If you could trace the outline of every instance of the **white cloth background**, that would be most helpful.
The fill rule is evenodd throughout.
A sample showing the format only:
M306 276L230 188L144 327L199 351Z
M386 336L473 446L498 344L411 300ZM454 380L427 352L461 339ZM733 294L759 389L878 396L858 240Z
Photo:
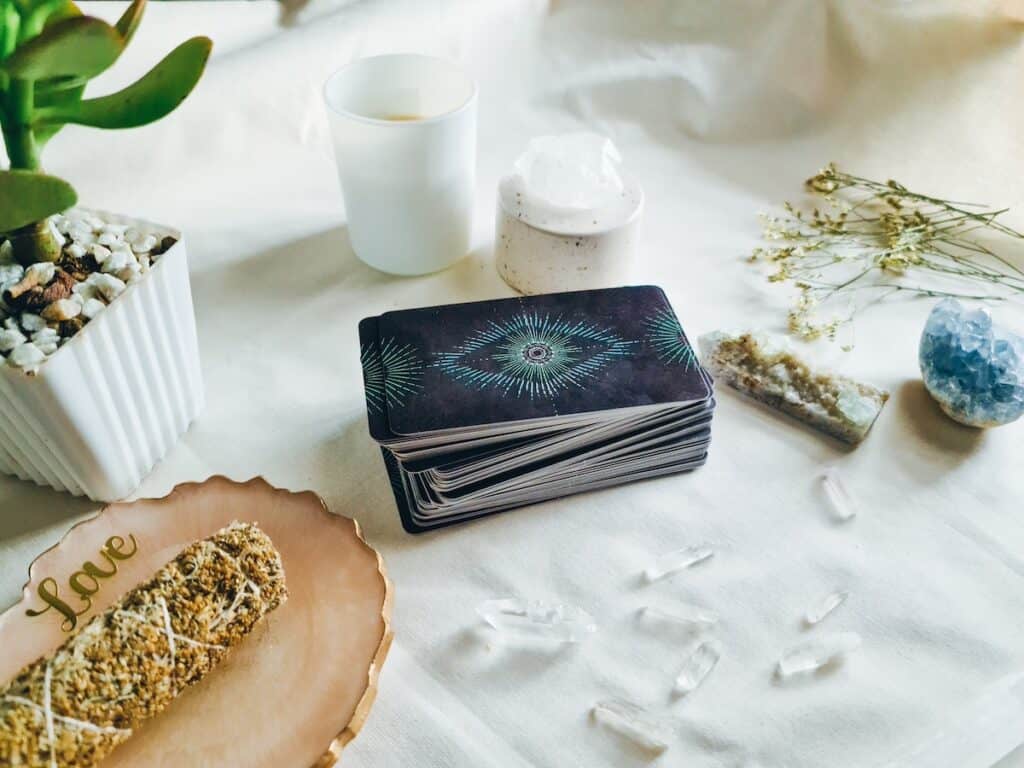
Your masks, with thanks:
M152 127L116 135L69 127L47 150L47 168L74 180L87 204L175 224L187 232L208 400L206 413L139 490L140 495L162 495L177 483L219 473L319 491L335 511L357 517L386 560L396 586L395 641L372 717L343 760L346 765L392 768L639 765L645 759L587 719L596 699L625 696L674 717L673 746L656 765L699 767L875 768L905 753L1002 677L1024 669L1024 423L984 433L959 428L940 414L919 385L915 348L929 302L898 302L875 308L858 323L852 353L826 352L844 371L890 388L894 395L866 444L851 453L724 390L720 394L710 463L695 473L549 503L423 537L401 532L377 448L366 435L355 329L360 317L390 309L511 295L490 262L495 184L531 135L589 127L610 133L648 193L642 257L635 282L664 285L691 336L722 326L780 327L789 298L743 261L758 237L755 213L799 192L800 181L828 161L952 197L1015 206L1014 223L1024 224L1021 28L1012 6L893 2L646 0L619 4L576 0L383 1L308 8L300 25L280 31L273 5L259 3L155 4L131 49L105 85L128 81L187 34L209 33L218 45L208 73L193 97L173 117ZM482 81L477 247L463 263L435 276L400 280L370 271L352 256L318 88L329 72L356 56L403 49L458 57ZM552 656L501 648L480 626L472 608L480 599L511 594L576 602L597 616L603 630L587 644ZM14 603L29 561L96 506L4 478L0 484L0 604ZM678 599L701 602L722 613L723 660L705 686L685 701L668 698L687 644L641 631L634 619L638 605ZM835 673L785 686L772 682L772 667L781 649L805 637L798 620L810 603L837 586L851 590L851 599L821 630L854 630L864 636L864 650ZM705 540L719 553L707 568L643 587L637 575L652 555ZM864 510L848 527L830 524L815 478L837 461ZM998 315L1024 328L1024 310L1006 305ZM96 4L88 9L112 19L121 4Z

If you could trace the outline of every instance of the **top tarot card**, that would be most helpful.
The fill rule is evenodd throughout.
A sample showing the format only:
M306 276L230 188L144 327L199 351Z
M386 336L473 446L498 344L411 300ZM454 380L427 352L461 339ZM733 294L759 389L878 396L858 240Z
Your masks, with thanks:
M383 313L378 326L389 425L396 435L416 435L620 410L678 405L706 400L712 395L696 356L662 290L651 285L485 301Z

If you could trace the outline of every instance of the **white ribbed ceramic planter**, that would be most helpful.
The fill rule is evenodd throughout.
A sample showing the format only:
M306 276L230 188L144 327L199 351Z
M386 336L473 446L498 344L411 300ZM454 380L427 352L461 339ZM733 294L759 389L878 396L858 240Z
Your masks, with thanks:
M108 221L149 227L175 236L179 241L157 259L152 268L42 364L34 376L0 364L0 472L99 501L111 501L127 497L175 443L201 411L204 399L185 247L180 232L146 222L99 212Z

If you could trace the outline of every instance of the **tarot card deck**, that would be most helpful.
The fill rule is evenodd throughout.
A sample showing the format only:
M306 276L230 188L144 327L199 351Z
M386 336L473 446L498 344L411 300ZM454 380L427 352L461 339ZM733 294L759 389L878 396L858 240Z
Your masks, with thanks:
M711 384L663 291L653 285L523 297L389 312L360 321L361 359L370 434L380 445L403 525L408 532L420 532L548 499L696 468L706 462L715 403Z

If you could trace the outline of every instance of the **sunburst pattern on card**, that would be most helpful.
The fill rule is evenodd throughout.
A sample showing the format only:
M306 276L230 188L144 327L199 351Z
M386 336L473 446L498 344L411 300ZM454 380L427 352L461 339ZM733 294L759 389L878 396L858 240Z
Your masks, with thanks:
M383 413L385 401L383 365L380 356L377 343L361 344L360 353L360 362L362 367L365 397L367 408L374 413Z
M388 408L404 405L409 398L421 391L424 364L410 344L399 344L389 337L378 344L365 344L361 346L360 360L363 370L365 395L368 408L377 413L383 413L386 404Z
M661 308L644 322L647 330L646 339L655 349L660 359L667 364L680 364L686 369L697 366L697 360L693 349L686 338L682 328L674 312L668 308Z
M439 354L436 365L453 379L478 388L495 388L512 397L554 396L570 387L584 388L612 359L628 357L635 342L623 339L611 331L580 321L572 321L544 314L525 312L502 322L491 321L486 328L475 333L453 351Z

